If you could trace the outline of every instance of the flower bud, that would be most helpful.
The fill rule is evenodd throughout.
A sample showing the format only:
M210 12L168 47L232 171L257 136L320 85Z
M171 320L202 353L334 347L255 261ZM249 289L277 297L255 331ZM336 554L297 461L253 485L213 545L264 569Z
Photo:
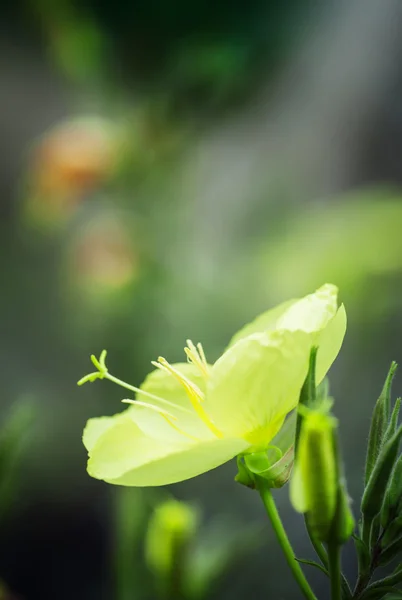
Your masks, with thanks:
M172 499L164 502L156 508L149 522L145 543L145 552L147 564L159 579L163 586L169 585L169 581L181 564L185 547L195 535L198 523L198 515L196 510L189 505L179 501Z
M300 434L298 450L294 474L291 480L290 495L291 501L295 509L299 512L306 513L312 531L318 540L326 541L328 537L336 511L338 494L338 468L336 452L334 441L334 435L336 420L329 415L319 411L308 411L303 418Z

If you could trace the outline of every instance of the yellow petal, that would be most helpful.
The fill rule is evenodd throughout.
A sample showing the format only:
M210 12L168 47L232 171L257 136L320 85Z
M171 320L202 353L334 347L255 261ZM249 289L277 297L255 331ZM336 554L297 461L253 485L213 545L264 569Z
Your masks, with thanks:
M233 437L242 436L254 444L263 446L269 443L281 426L285 417L298 403L300 391L307 373L311 342L310 335L302 331L286 331L282 330L253 335L241 340L224 353L212 368L210 380L207 389L207 410L214 420L218 428L227 436Z
M300 300L295 299L284 302L277 306L263 313L250 323L246 325L233 336L228 346L228 349L241 339L248 337L248 336L256 333L260 333L275 330L278 319L293 305Z
M347 321L346 313L344 305L342 304L334 317L330 320L325 328L319 334L315 343L318 345L317 359L316 364L316 384L318 385L324 378L332 364L336 358L341 348L346 331Z
M91 476L115 484L129 486L157 486L169 484L189 479L223 464L248 448L248 443L241 439L209 440L198 443L187 441L168 443L164 441L158 441L145 435L128 415L123 418L110 417L111 421L106 428L104 423L99 424L99 428L104 430L98 437L96 443L92 446L88 463L88 471ZM95 423L90 428L94 429Z
M128 410L127 410L115 415L111 417L107 416L96 418L92 418L88 420L84 429L83 436L83 444L89 453L93 447L96 443L99 437L104 433L112 426L116 424L119 420L124 419L128 413Z
M311 333L316 333L321 331L326 327L328 323L335 315L337 311L337 297L338 291L337 287L331 284L325 284L314 293L307 296L292 304L279 318L276 324L276 329L286 329L291 331L298 330L302 330Z

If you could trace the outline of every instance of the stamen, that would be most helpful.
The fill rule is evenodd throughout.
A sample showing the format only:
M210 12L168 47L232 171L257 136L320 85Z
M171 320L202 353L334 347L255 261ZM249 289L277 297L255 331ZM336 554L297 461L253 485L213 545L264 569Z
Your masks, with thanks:
M147 408L156 412L161 415L161 416L171 418L169 419L177 420L176 416L161 408L151 404L146 403L141 401L130 399L123 399L122 402L124 403L141 406L145 408Z
M190 363L197 367L201 372L204 378L208 378L208 366L202 346L199 342L196 347L191 340L186 340L187 345L184 349Z
M208 365L203 348L202 344L200 342L198 343L197 344L197 349L201 358L202 362L204 363L205 367L208 367Z
M152 360L152 364L156 367L169 373L174 376L177 381L183 386L188 397L195 411L204 424L209 428L211 432L219 438L224 437L213 422L204 409L201 404L204 399L204 396L201 390L178 370L171 365L164 357L158 357L158 362Z
M186 408L169 401L163 398L126 383L119 379L113 376L108 372L105 374L105 378L110 380L118 385L136 393L157 401L162 404L169 406L177 410L191 414L190 410Z

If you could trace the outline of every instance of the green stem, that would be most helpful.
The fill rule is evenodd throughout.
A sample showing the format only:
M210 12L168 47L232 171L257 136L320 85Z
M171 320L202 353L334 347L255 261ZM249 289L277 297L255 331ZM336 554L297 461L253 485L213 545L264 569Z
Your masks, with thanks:
M328 570L328 557L325 549L321 542L317 541L312 531L307 518L305 518L305 524L309 537L314 549L323 565Z
M329 567L328 562L328 556L326 550L321 542L317 541L312 531L307 518L305 518L305 523L308 534L314 549L324 567L328 570ZM350 588L349 584L344 575L341 572L341 580L342 596L344 600L348 600L352 598L352 592Z
M337 544L328 544L328 562L330 579L331 589L331 600L342 600L341 583L341 547Z
M285 557L294 577L300 588L306 600L318 600L309 585L299 564L296 560L293 550L284 528L278 512L270 489L262 478L256 477L257 487L269 518L276 535L278 541L285 555Z

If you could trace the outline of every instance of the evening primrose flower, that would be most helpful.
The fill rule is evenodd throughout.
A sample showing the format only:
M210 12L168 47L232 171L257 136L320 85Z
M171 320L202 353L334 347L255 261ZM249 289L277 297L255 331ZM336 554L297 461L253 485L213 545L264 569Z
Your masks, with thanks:
M282 426L287 415L297 406L302 385L307 374L311 347L318 347L316 370L317 384L323 379L340 349L346 329L346 314L343 305L338 308L336 287L327 283L314 293L299 300L292 300L264 313L236 334L223 354L213 365L208 363L202 346L188 341L185 350L187 362L171 364L161 356L153 363L155 370L150 373L139 388L129 385L110 374L106 366L104 351L99 361L92 357L97 370L81 379L79 383L106 378L136 393L135 399L122 400L130 404L127 410L114 416L89 419L84 432L83 441L89 453L88 471L91 476L109 483L130 486L155 486L169 484L188 479L217 467L238 455L265 451Z

